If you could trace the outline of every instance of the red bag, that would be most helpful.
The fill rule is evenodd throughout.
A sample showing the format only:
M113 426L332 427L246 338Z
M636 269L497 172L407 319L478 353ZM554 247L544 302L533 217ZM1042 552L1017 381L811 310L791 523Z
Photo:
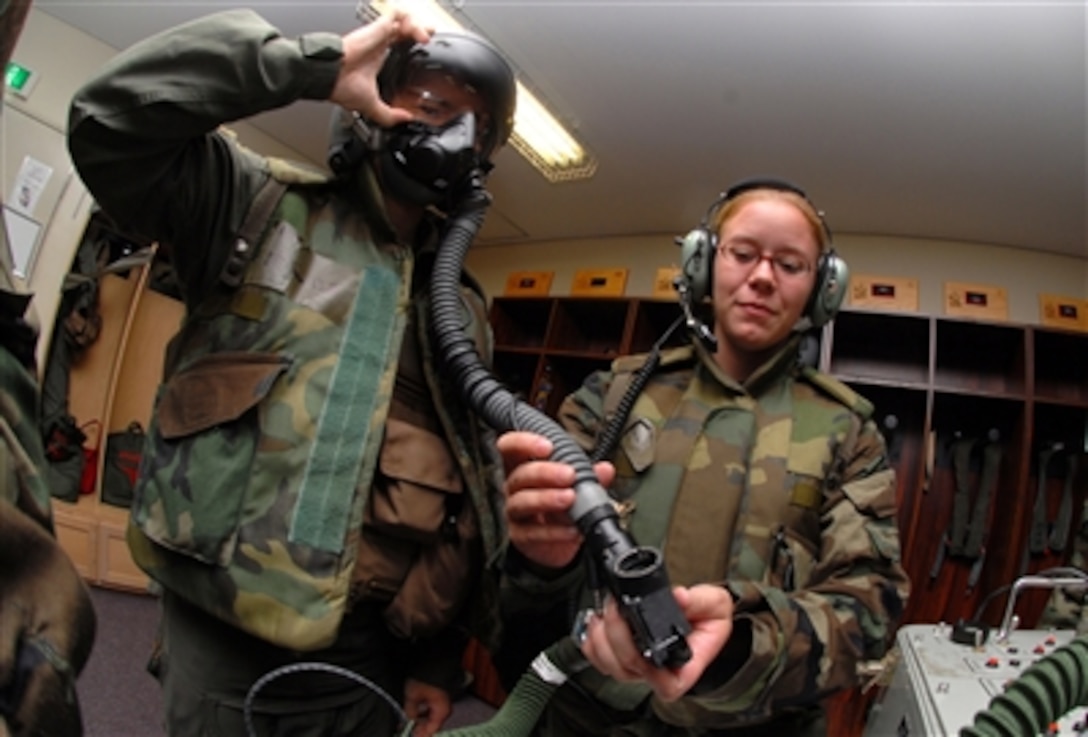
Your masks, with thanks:
M89 441L93 436L93 441L89 447L86 440L81 448L84 459L79 488L80 495L94 494L97 478L100 437L100 421L92 420L83 425L80 429Z

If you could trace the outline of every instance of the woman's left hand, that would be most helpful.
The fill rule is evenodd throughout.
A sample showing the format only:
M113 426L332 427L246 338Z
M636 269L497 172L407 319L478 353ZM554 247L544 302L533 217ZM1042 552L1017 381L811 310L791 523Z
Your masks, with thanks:
M613 600L608 599L602 616L592 616L588 622L582 652L597 670L620 681L647 683L662 701L670 702L679 699L697 682L709 664L717 657L732 633L733 600L727 589L716 585L702 584L690 588L676 587L673 593L683 613L693 627L687 638L693 656L677 670L654 667L637 649L629 627Z

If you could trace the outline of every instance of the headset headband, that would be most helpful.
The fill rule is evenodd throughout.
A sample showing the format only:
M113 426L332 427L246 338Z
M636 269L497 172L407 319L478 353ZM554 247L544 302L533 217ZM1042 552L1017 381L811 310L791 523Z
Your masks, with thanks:
M785 180L769 178L751 178L739 181L727 189L711 206L704 220L704 226L709 227L714 214L730 201L735 199L746 192L763 189L790 193L798 196L810 206L820 222L829 248L833 242L832 232L825 218L823 211L819 209L801 188Z

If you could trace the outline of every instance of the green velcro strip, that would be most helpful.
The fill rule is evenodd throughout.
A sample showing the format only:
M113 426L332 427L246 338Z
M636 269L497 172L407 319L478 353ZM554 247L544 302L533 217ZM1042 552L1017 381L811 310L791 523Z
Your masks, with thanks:
M366 269L346 328L327 399L318 424L317 433L300 490L289 540L322 551L341 553L351 513L351 505L365 451L368 445L372 418L388 350L397 317L387 306L396 303L400 285L398 274L386 267L373 266Z

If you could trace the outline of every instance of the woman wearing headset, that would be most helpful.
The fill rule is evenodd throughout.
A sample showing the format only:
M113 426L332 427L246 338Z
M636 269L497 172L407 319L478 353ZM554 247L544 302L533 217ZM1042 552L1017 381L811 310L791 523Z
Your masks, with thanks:
M909 595L895 519L895 482L869 402L835 380L802 365L797 356L803 328L821 325L834 315L845 288L846 266L834 255L826 222L800 189L778 180L749 180L732 187L712 205L704 222L683 241L681 300L712 298L713 326L689 346L666 351L624 423L618 446L597 469L635 541L662 550L676 599L693 629L687 639L693 655L679 670L657 669L641 656L615 603L607 600L581 620L582 651L591 666L558 691L539 729L546 735L822 735L827 729L820 703L828 695L856 684L858 664L885 655ZM550 440L520 431L504 435L499 441L508 472L506 518L511 532L503 597L509 637L536 624L541 611L570 613L594 601L578 554L583 540L566 513L574 500L572 468L548 460ZM645 357L627 357L591 378L560 407L559 422L590 453Z

